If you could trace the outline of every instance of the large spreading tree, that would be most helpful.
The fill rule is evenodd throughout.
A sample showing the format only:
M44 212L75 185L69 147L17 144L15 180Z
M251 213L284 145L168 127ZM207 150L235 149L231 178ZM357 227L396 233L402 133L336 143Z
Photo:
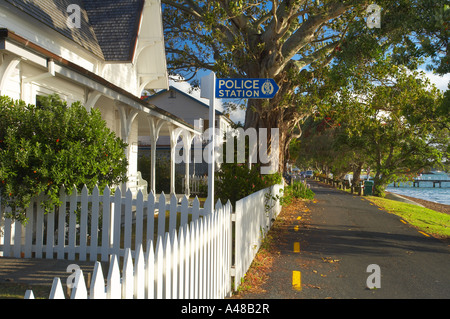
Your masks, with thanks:
M326 95L335 92L340 84L338 80L332 83L325 81L322 75L333 59L340 55L351 61L370 60L372 55L389 50L396 55L398 63L409 64L411 58L433 53L436 62L445 67L448 62L447 32L443 19L432 19L425 14L440 14L446 1L424 0L380 0L376 2L380 9L381 28L369 28L367 22L377 13L365 11L374 2L370 0L271 0L212 0L202 1L180 0L162 0L164 12L164 27L169 68L175 74L194 75L200 70L211 70L221 77L273 78L281 88L275 98L268 100L248 100L246 106L245 128L279 128L280 170L284 169L289 153L290 142L301 134L298 125L311 114L314 108ZM439 47L439 53L432 50Z

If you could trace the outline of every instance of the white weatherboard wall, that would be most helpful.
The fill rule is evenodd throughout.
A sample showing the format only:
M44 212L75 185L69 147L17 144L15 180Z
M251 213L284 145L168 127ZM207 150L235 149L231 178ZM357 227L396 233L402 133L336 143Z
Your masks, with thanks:
M188 124L194 125L196 120L200 118L204 119L208 119L209 115L209 110L208 106L201 102L187 96L178 91L172 90L171 92L167 92L161 93L156 95L151 98L151 103L181 118L185 120Z

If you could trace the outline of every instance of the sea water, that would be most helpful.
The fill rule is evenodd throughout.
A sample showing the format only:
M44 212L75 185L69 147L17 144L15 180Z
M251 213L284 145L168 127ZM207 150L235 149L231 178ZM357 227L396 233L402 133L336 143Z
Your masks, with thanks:
M432 182L420 182L419 187L413 187L413 181L399 183L399 187L393 187L393 184L391 184L387 187L386 191L397 194L402 195L408 196L433 202L450 205L450 177L447 173L438 172L440 173L428 174L423 174L416 179L421 180L445 180L449 182L442 182L440 188L437 183L434 188Z

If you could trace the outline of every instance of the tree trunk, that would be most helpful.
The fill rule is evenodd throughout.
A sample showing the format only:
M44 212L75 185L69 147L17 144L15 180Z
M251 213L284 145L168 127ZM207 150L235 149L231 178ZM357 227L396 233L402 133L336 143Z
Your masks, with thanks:
M289 147L292 140L301 136L301 130L299 134L294 134L294 130L299 122L307 116L308 112L299 112L300 108L295 102L286 102L285 98L293 93L292 88L285 77L280 77L275 80L279 83L280 90L273 99L268 100L254 99L250 99L247 106L244 129L252 127L257 130L261 128L266 128L268 140L270 143L270 137L271 129L277 128L279 135L278 141L279 149L279 160L278 171L282 173L285 171L287 163L289 159Z
M353 173L352 185L359 185L360 181L360 177L362 169L362 167L364 163L363 162L359 162L361 163L358 163L354 166Z
M262 141L262 143L266 143L268 154L272 154L273 151L271 145L271 129L278 129L278 143L279 147L278 154L278 172L283 173L286 167L287 162L289 158L289 146L292 139L292 131L293 127L291 127L284 121L283 114L283 110L274 111L272 107L266 108L271 111L266 111L265 108L261 107L261 102L254 101L256 102L249 101L246 113L246 117L244 129L255 128L259 137L259 129L267 129L267 141ZM263 162L259 155L257 162L263 166L271 164Z

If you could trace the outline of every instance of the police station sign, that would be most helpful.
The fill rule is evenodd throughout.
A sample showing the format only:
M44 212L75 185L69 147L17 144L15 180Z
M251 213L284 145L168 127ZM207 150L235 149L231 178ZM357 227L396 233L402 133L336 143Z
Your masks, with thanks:
M216 97L221 99L226 98L234 98L257 99L268 99L273 98L278 91L279 87L273 79L260 79L216 79Z

